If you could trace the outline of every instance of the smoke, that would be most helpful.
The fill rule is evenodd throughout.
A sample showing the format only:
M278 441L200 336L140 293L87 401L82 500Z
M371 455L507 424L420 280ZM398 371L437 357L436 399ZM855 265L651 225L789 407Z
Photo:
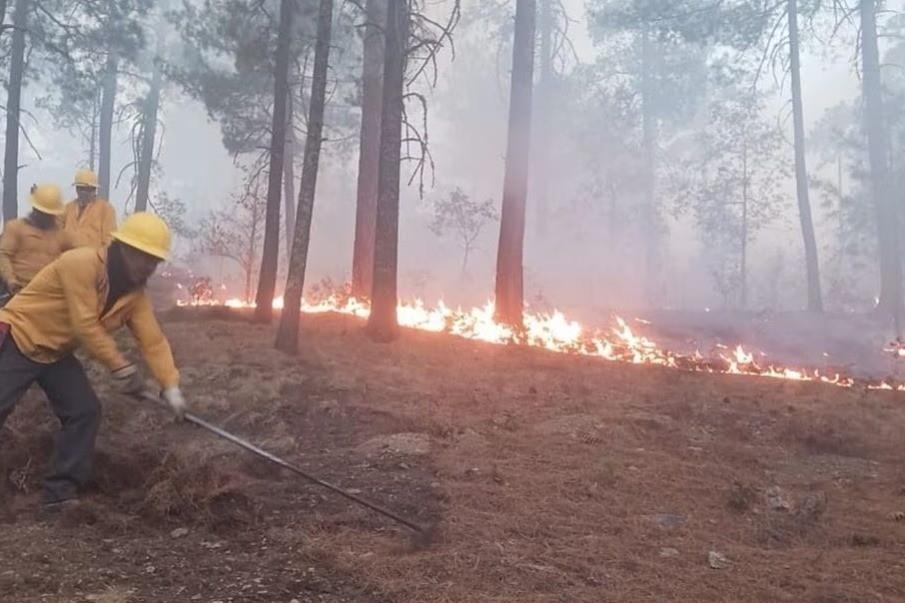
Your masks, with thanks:
M584 1L570 0L563 4L573 21L569 33L576 59L560 68L545 125L551 132L544 144L546 195L539 194L537 168L533 174L526 237L526 299L536 309L555 307L600 323L611 309L717 310L729 306L713 275L716 250L691 217L674 212L678 195L668 180L683 167L673 163L701 127L701 112L669 127L662 119L656 199L660 214L658 264L652 299L645 271L644 248L651 231L639 218L639 201L646 183L641 164L637 104L626 77L601 58L601 52L626 49L595 46L588 32ZM495 22L486 12L490 4L471 0L463 2L464 20L455 35L456 54L441 52L437 87L418 82L415 89L428 97L428 129L436 170L427 174L427 188L422 198L415 183L402 189L399 257L401 295L464 305L482 304L492 296L498 224L488 223L477 239L464 276L461 270L463 250L454 238L439 236L429 229L434 201L458 187L474 200L500 200L503 185L511 46L511 7L502 6ZM165 91L160 117L166 127L153 188L187 204L187 222L197 225L211 209L222 208L243 184L236 162L223 148L221 125L211 120L202 105L172 85ZM314 212L308 284L327 278L340 283L350 277L355 205L356 171L355 147L354 124L344 123L326 143ZM749 252L749 306L752 311L792 311L804 306L802 246L798 229L792 176L782 183L782 215L751 240ZM35 83L26 90L24 105L33 109L26 125L40 157L24 146L19 192L23 211L28 187L35 182L70 183L73 171L87 162L82 144L67 133L52 129L48 114L36 106L36 98L48 92ZM812 130L828 108L859 97L858 81L846 54L833 55L805 54L804 98L808 130ZM839 223L817 190L811 192L826 278L839 274L829 248ZM785 84L766 95L763 119L779 125L788 134ZM131 159L127 124L120 123L114 134L114 177ZM864 266L856 288L861 294L842 309L863 310L873 297L871 266ZM354 100L336 93L332 119L355 120ZM833 178L834 165L812 161L812 178ZM110 195L121 212L129 190L128 177ZM193 257L197 271L219 272L218 263ZM224 279L241 283L236 267L226 265ZM447 3L429 5L439 16L448 10ZM174 46L170 61L179 61L185 54ZM191 250L191 241L181 241L183 256ZM179 45L178 36L167 36L167 45ZM351 49L346 56L356 59L358 50ZM402 170L406 181L411 165Z

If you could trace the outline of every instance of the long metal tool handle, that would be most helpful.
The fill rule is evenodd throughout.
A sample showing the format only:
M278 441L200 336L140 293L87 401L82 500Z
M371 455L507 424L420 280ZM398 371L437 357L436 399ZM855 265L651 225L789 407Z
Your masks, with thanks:
M371 502L330 483L313 476L300 468L221 428L192 413L187 413L183 416L185 420L241 447L314 483L330 490L358 504L368 508L403 525L419 533L425 532L423 527L375 503ZM164 403L159 398L150 393L146 393L142 396L148 400L160 404Z

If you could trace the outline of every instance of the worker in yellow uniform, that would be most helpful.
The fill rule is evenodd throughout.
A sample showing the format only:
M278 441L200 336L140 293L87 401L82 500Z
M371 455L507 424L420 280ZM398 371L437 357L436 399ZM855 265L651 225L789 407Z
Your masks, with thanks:
M29 200L33 210L26 218L12 220L5 225L0 241L0 279L5 283L8 294L13 295L28 283L43 268L72 246L69 238L59 226L57 218L65 212L60 190L56 185L42 185L33 187ZM4 300L0 300L1 308Z
M74 245L78 247L103 247L110 244L112 234L116 227L116 212L112 205L106 200L97 197L97 174L90 170L78 170L75 175L74 182L77 198L66 205L63 221L63 229L72 237Z
M162 396L179 419L185 414L185 401L179 387L179 376L169 344L156 319L145 285L161 262L167 259L170 248L170 232L164 221L152 214L142 212L131 215L113 235L114 242L107 248L79 248L67 252L46 267L0 311L0 427L28 388L35 382L44 390L62 427L55 440L55 453L52 473L45 481L43 502L48 513L58 511L77 501L78 491L90 478L95 440L101 417L100 403L74 353L80 347L111 370L114 383L121 393L138 397L145 391L145 383L136 366L123 356L111 334L124 326L131 331L151 372L162 389Z

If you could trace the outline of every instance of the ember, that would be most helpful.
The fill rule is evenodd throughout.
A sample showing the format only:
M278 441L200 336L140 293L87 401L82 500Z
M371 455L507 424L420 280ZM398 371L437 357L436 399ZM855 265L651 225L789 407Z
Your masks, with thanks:
M524 313L524 331L517 331L494 320L494 306L492 302L469 310L453 309L441 302L429 309L421 300L400 303L396 309L399 326L434 332L444 332L464 338L496 344L514 344L540 348L555 352L595 357L617 362L662 366L688 371L753 376L804 382L815 382L847 388L859 386L874 390L888 390L905 391L905 384L886 380L870 380L812 368L788 367L758 361L753 353L739 345L731 349L725 346L717 346L718 351L713 357L706 357L697 351L692 354L675 353L660 346L646 336L635 333L625 320L617 316L609 328L589 331L557 310L551 313ZM331 312L367 319L370 311L367 302L346 296L334 295L315 302L303 301L302 312L312 314ZM224 301L180 302L180 306L211 306L220 305L232 308L253 308L254 304L235 298ZM274 309L283 309L282 297L274 300ZM898 356L905 356L905 346L895 349ZM651 323L638 319L638 324L647 325Z

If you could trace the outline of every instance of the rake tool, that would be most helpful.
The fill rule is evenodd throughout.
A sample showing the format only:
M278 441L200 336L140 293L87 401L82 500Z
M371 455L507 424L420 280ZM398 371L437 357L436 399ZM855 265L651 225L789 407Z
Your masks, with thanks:
M367 508L404 526L415 532L419 538L430 539L431 530L399 515L377 504L360 497L337 486L314 476L306 472L297 466L219 427L192 413L185 413L184 420L216 435L270 462L286 469L315 484L325 488L355 503ZM161 405L166 405L159 397L150 392L145 392L140 396L145 400Z

